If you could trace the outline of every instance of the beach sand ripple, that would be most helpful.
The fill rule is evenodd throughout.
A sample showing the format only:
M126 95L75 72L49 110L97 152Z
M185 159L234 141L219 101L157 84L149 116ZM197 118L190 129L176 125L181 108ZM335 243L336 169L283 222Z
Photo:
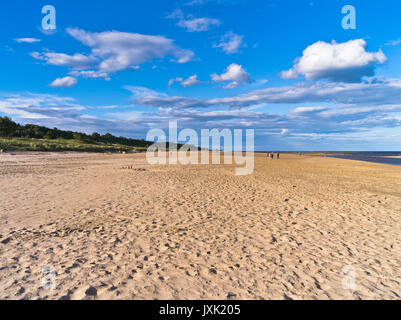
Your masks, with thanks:
M270 160L260 153L255 156L255 172L248 176L234 176L234 165L149 166L143 154L117 155L76 153L38 154L0 154L0 299L392 299L401 299L401 167L330 158L283 154L280 160ZM348 276L343 270L353 270L353 287L343 286Z

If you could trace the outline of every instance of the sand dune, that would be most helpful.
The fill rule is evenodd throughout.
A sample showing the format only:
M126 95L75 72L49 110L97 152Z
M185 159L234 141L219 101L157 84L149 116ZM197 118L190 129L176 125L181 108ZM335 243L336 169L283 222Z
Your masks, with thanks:
M247 176L234 176L234 165L149 166L144 155L58 154L0 154L0 299L383 299L401 299L401 167L330 158L291 155L283 154L280 160L268 160L264 154L256 154L254 174ZM342 269L349 265L355 272L355 287L345 289ZM47 287L43 279L49 271L55 288Z

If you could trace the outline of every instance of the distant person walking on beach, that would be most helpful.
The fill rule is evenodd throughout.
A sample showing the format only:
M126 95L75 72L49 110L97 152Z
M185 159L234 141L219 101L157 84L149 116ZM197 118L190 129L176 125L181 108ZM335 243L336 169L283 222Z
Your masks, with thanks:
M281 158L280 157L280 153L278 151L277 153L277 159Z

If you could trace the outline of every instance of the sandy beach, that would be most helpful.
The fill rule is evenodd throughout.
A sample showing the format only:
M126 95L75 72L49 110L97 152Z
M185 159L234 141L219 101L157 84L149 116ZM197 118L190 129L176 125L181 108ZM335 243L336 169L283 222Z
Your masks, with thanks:
M249 176L234 176L234 165L148 165L144 154L35 153L27 154L0 154L0 299L401 299L401 167L325 157L282 154L280 160L270 160L263 154L255 154L255 171ZM354 288L344 288L344 267L354 271ZM50 271L52 287L45 287L43 280Z

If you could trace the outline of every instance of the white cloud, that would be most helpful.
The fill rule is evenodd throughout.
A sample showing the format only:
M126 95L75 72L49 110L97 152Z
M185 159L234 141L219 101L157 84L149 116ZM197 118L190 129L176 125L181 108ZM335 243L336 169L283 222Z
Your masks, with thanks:
M44 61L48 64L52 65L68 67L76 68L80 69L93 67L97 60L95 57L83 55L84 54L79 54L69 55L64 53L46 52L42 53L34 52L30 55L36 59Z
M171 79L170 79L168 83L168 87L169 87L175 83L173 82L179 82L183 81L183 78L179 77Z
M398 40L392 40L387 42L386 45L389 46L396 46L400 44L401 43L401 39L396 39Z
M183 77L178 77L174 79L170 79L168 84L169 88L175 82L180 82L180 84L184 87L189 87L194 85L198 85L202 83L202 82L197 79L197 75L196 74L191 76L186 79L181 78Z
M171 56L175 57L177 63L185 63L193 59L194 55L193 51L183 49L175 45L173 40L160 36L145 35L134 33L129 33L114 31L103 32L99 33L89 32L80 29L70 28L66 30L68 34L85 45L91 48L91 53L88 55L78 53L71 55L63 53L45 52L41 53L35 52L31 54L34 58L44 61L48 64L72 68L76 75L81 75L85 77L109 79L109 74L123 70L137 70L140 64L156 59Z
M289 130L287 129L282 129L280 134L283 136L285 136L289 134Z
M143 137L144 132L152 128L167 128L169 119L177 119L182 127L190 127L197 130L201 128L254 128L257 138L265 148L271 141L269 136L282 142L299 142L298 146L305 146L327 148L323 143L334 142L333 146L343 145L349 140L369 146L368 140L380 142L381 146L389 146L394 149L399 149L401 119L400 114L401 104L389 104L383 97L391 97L390 100L400 101L401 93L401 81L396 79L390 81L378 83L371 82L362 84L334 84L330 83L308 84L308 90L303 91L294 86L252 91L245 95L205 100L183 97L169 97L156 91L140 87L125 87L134 94L134 98L150 102L157 102L158 111L127 111L125 106L106 106L84 107L76 103L72 98L30 93L0 95L0 112L10 115L15 120L25 123L33 121L37 124L84 132L109 132L119 135ZM289 97L304 101L312 98L324 101L333 96L347 100L347 97L357 97L367 99L347 104L332 104L322 107L311 106L301 107L289 112L270 113L250 111L262 98L271 103L283 103ZM93 108L104 109L106 113L96 117L85 111ZM246 102L250 107L244 109L236 108L239 101ZM346 87L350 91L344 94L338 93ZM189 100L193 101L191 107L184 109L179 108L189 106ZM207 110L201 110L203 106L214 107ZM380 102L375 104L377 96ZM312 142L318 140L318 145ZM334 91L334 85L338 86Z
M69 74L76 77L82 76L84 78L103 79L109 81L111 80L108 73L99 71L91 70L84 70L82 71L74 70L69 73Z
M66 77L60 78L58 78L52 82L52 83L48 86L57 88L62 87L70 88L72 87L77 83L77 79L73 77L67 76Z
M2 94L0 97L0 112L5 113L13 117L20 119L48 119L62 112L66 114L72 114L85 109L85 107L76 104L74 99L70 97L60 97L55 95L45 94L40 94L27 93L23 94Z
M188 32L198 32L207 31L209 30L211 26L216 26L220 25L220 23L218 19L206 18L195 18L191 19L185 20L180 20L178 24L181 27L187 29Z
M82 43L92 48L92 56L100 58L101 62L98 66L99 70L105 72L114 72L126 69L130 67L136 67L140 64L158 58L162 58L169 55L176 57L178 63L184 63L190 61L194 55L192 51L182 49L174 45L173 40L160 36L145 35L134 33L129 33L113 31L98 33L87 32L83 30L69 28L66 32Z
M190 6L196 5L200 5L205 3L209 1L207 0L192 0L187 2L186 1L185 5Z
M319 41L307 47L303 52L302 57L298 58L293 66L290 70L281 72L282 77L288 79L298 78L300 75L304 75L306 79L328 79L336 81L353 82L357 82L364 76L370 76L374 75L374 69L376 65L384 63L387 59L381 50L377 52L366 52L366 41L362 39L357 39L342 43L338 43L334 41L330 43Z
M267 79L261 78L263 79L259 79L255 81L253 85L256 86L261 86L267 83L269 80Z
M155 97L149 96L144 99L136 102L140 104L154 107L169 108L184 108L203 107L222 106L242 108L264 103L269 104L315 103L358 104L381 105L399 103L401 100L401 79L383 79L379 81L377 78L359 83L340 83L326 82L304 83L289 86L273 87L251 91L244 94L230 96L222 98L203 99L179 96L162 98L159 96Z
M14 39L16 42L21 43L34 43L39 42L42 40L35 38L18 38Z
M181 85L185 87L187 87L195 85L201 84L201 81L197 80L197 75L193 75L191 76L185 80L181 82Z
M321 107L317 106L319 107L299 107L295 109L292 110L291 113L296 114L302 115L303 114L309 114L317 112L320 112L327 109L327 107Z
M243 36L234 33L230 31L223 36L218 44L214 44L213 47L216 48L222 48L222 50L228 54L231 54L239 52L240 47L242 46Z
M174 19L178 19L178 21L177 25L185 29L189 32L198 32L207 31L209 30L211 26L218 26L222 23L217 19L209 18L205 17L199 18L195 18L191 15L187 15L189 16L185 17L181 9L176 9L172 14L167 17L168 18Z
M154 90L149 89L144 87L136 86L125 86L124 88L132 93L134 99L141 99L151 97L158 97L160 98L167 97L167 95Z
M224 88L229 89L237 87L243 82L249 82L250 80L250 76L242 67L242 66L235 63L233 63L227 67L225 72L220 75L216 74L210 74L212 81L217 82L224 82L231 81L226 85L224 87Z
M213 5L223 5L221 4L228 5L233 5L237 4L238 1L232 0L187 0L189 1L184 0L184 5L187 6L196 6L205 5L209 3L213 3Z

